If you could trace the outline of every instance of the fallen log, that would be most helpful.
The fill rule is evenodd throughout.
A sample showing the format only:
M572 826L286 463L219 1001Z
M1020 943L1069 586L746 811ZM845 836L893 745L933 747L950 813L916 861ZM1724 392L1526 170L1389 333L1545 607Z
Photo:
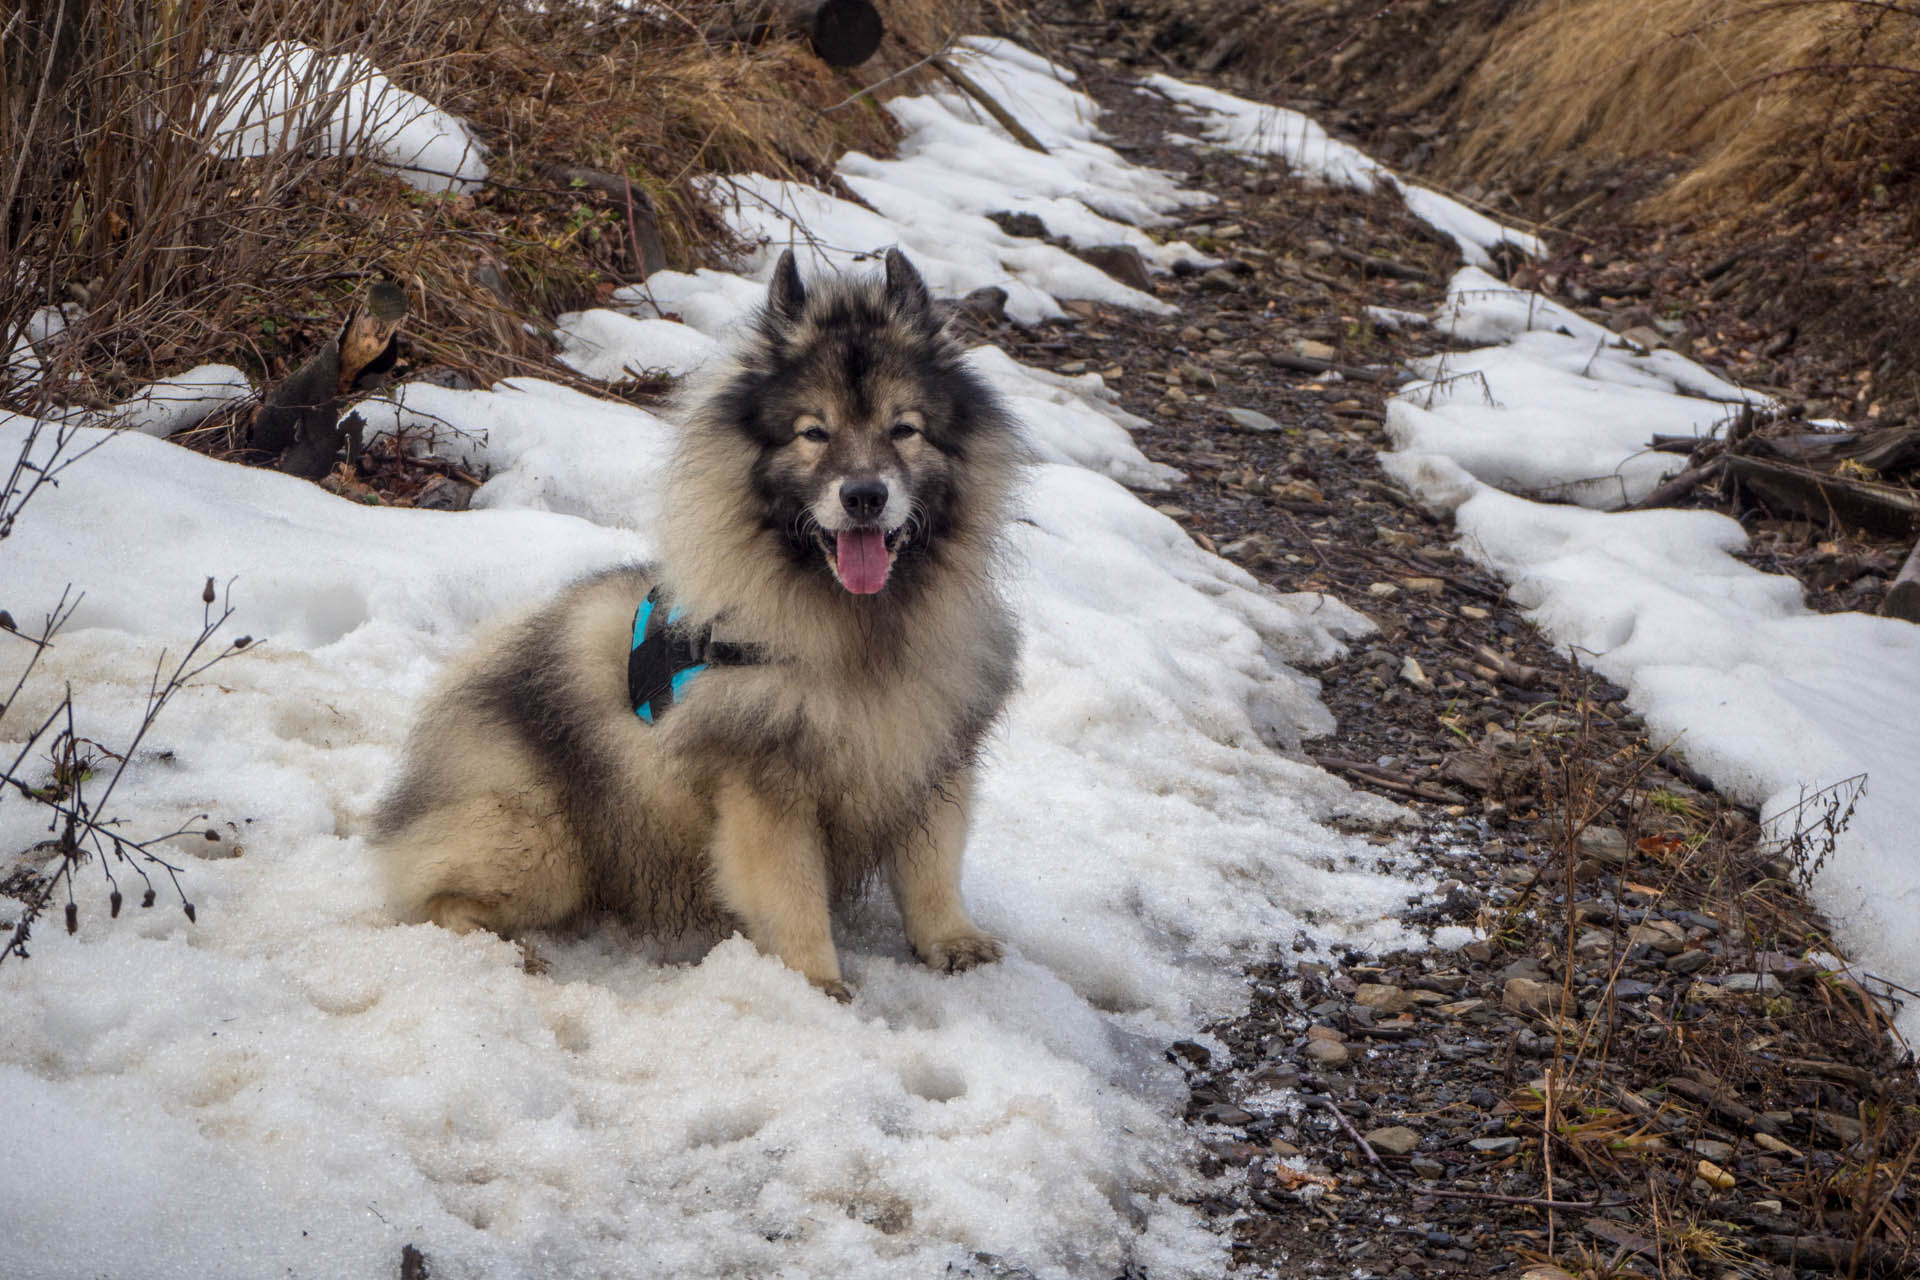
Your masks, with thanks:
M816 55L830 66L845 68L859 66L873 56L885 35L885 25L871 0L743 0L730 6L719 22L708 29L712 35L745 43L758 43L777 33L805 38Z
M1890 535L1910 535L1920 530L1920 494L1904 487L1822 474L1807 468L1753 458L1729 456L1724 464L1729 474L1765 505L1815 521L1835 521L1844 525Z

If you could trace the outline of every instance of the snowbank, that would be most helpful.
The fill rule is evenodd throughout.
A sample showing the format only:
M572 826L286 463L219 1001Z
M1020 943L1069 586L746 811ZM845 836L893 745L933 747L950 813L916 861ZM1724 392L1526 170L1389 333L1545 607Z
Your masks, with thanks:
M326 152L365 155L396 170L401 178L421 191L464 193L477 187L488 175L483 149L466 124L414 93L400 88L365 59L354 55L326 55L299 41L269 43L256 55L223 57L214 76L219 87L203 118L222 155L229 158L269 154L290 145L316 145Z
M1650 433L1709 434L1737 404L1766 402L1667 350L1641 355L1599 326L1466 269L1457 276L1438 322L1504 345L1446 357L1452 381L1413 384L1389 408L1389 471L1438 509L1452 509L1463 547L1513 584L1513 595L1551 636L1625 688L1656 740L1674 740L1690 762L1727 791L1790 830L1802 797L1864 774L1867 792L1812 892L1863 971L1920 990L1920 866L1910 836L1920 822L1920 698L1902 681L1874 675L1911 670L1920 657L1920 627L1861 614L1818 615L1805 609L1796 580L1760 572L1736 558L1747 537L1732 519L1702 511L1606 512L1529 502L1508 490L1573 498L1588 506L1614 507L1643 495L1680 460L1642 451ZM1920 1006L1910 1003L1899 1023L1910 1038L1920 1033Z
M1302 178L1370 193L1383 185L1399 192L1410 211L1456 242L1469 265L1489 265L1492 253L1505 244L1531 257L1545 254L1544 242L1534 235L1501 224L1443 194L1400 177L1352 145L1334 139L1316 122L1299 112L1246 100L1223 92L1158 74L1147 78L1145 91L1156 92L1190 112L1207 142L1252 157L1276 157Z

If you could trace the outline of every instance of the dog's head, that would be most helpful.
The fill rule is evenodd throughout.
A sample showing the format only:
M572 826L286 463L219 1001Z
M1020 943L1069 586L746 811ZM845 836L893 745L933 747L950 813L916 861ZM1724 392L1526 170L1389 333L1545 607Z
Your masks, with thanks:
M818 571L822 584L858 596L912 594L952 550L955 541L979 543L979 520L997 520L1012 444L1010 426L993 393L961 360L916 269L896 250L887 252L883 278L842 278L804 286L790 251L779 259L764 308L732 375L703 408L704 426L736 433L751 445L750 486L755 518L793 566Z

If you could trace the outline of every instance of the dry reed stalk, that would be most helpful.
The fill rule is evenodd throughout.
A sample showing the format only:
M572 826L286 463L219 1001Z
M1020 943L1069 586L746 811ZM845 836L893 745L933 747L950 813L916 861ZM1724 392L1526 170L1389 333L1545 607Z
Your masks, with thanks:
M1463 114L1477 123L1453 156L1453 166L1487 184L1511 173L1537 177L1543 158L1570 169L1593 168L1680 152L1689 165L1654 201L1651 212L1669 215L1709 212L1736 199L1765 203L1804 193L1822 165L1851 163L1905 146L1900 127L1920 80L1920 7L1858 0L1571 0L1533 6L1501 28L1489 53L1469 83Z

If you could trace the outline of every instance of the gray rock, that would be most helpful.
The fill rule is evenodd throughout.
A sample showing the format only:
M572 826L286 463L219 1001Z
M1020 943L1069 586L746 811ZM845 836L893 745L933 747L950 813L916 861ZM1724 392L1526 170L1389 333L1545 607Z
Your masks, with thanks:
M1613 934L1608 930L1590 929L1581 933L1575 943L1575 951L1577 955L1588 957L1606 956L1613 950Z
M1229 1103L1217 1103L1207 1106L1201 1113L1201 1119L1209 1123L1238 1127L1251 1123L1255 1117L1251 1113L1236 1105Z
M1263 533L1252 533L1221 546L1221 554L1242 564L1255 568L1267 566L1279 560L1282 554L1276 541L1270 536Z
M1283 426L1270 416L1251 409L1238 407L1224 407L1222 412L1242 430L1259 433L1271 433L1284 431Z
M991 211L986 216L1008 235L1026 238L1047 239L1050 232L1041 218L1029 212Z
M1576 842L1577 851L1582 855L1616 866L1623 865L1629 860L1630 846L1625 834L1617 828L1609 826L1589 826L1582 831Z
M1375 1129L1364 1134L1366 1142L1377 1151L1395 1155L1407 1155L1420 1143L1421 1135L1415 1130L1403 1124Z
M1704 949L1682 950L1667 960L1667 967L1670 971L1684 975L1694 974L1705 968L1712 960L1712 954Z
M1732 973L1722 978L1720 984L1723 990L1734 993L1757 993L1763 996L1779 995L1783 989L1780 979L1770 973Z
M1731 1161L1735 1153L1734 1145L1725 1142L1708 1139L1698 1139L1687 1144L1687 1149L1699 1156L1718 1165L1724 1166Z
M1548 976L1537 958L1530 957L1522 957L1503 967L1498 974L1503 983L1516 978L1528 978L1536 980L1544 980Z
M1073 251L1078 257L1101 270L1119 282L1142 292L1152 293L1152 283L1148 269L1138 250L1131 245L1111 244L1077 249Z
M969 292L960 302L961 309L982 323L998 325L1005 322L1008 294L1005 289L997 286L986 286Z
M1217 386L1217 377L1211 370L1194 361L1185 361L1180 364L1178 372L1183 380L1193 386L1211 388Z
M1861 1142L1864 1137L1864 1127L1859 1120L1835 1112L1823 1110L1817 1114L1814 1122L1817 1127L1844 1145L1852 1145Z
M1502 1004L1504 1008L1516 1012L1551 1013L1557 1005L1561 992L1559 985L1527 978L1514 978L1507 981L1503 989Z
M1501 1155L1510 1154L1518 1150L1521 1140L1515 1135L1475 1139L1466 1144L1472 1149L1483 1153Z
M1307 1043L1304 1050L1304 1056L1316 1066L1329 1067L1344 1065L1350 1060L1351 1054L1346 1045L1336 1041L1320 1039L1314 1039Z
M448 476L436 476L426 484L414 498L413 505L419 509L450 511L463 511L468 510L474 490L472 486Z
M1416 1155L1409 1162L1410 1170L1418 1176L1430 1179L1437 1179L1445 1174L1445 1166L1432 1156Z
M1203 289L1212 292L1226 292L1239 289L1241 284L1234 274L1222 268L1215 268L1205 271L1200 277L1200 283Z

